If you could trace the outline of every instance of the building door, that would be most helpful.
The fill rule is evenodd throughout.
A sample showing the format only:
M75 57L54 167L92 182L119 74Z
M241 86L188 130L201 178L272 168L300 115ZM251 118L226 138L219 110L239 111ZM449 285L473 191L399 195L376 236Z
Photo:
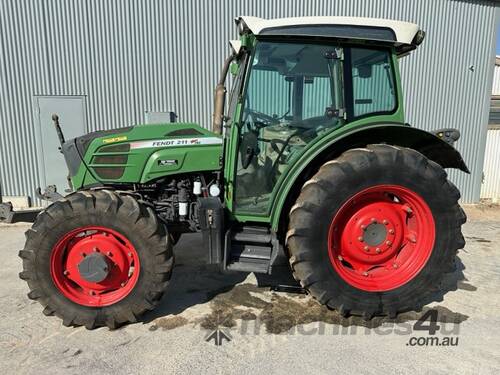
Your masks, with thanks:
M86 117L85 96L37 96L34 101L37 120L36 134L39 157L39 173L42 191L49 185L55 185L59 193L63 195L68 188L67 175L68 177L68 170L63 156L59 150L60 144L52 119L52 114L58 114L60 125L66 141L86 133Z

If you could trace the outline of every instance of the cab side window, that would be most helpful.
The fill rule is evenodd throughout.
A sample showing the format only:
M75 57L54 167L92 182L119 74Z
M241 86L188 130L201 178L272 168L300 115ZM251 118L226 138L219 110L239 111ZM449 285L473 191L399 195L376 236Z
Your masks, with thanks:
M389 51L378 50L374 50L366 48L351 48L351 69L353 88L353 117L358 117L369 114L386 113L391 113L396 107L396 97L394 77L394 73L391 62L391 56Z

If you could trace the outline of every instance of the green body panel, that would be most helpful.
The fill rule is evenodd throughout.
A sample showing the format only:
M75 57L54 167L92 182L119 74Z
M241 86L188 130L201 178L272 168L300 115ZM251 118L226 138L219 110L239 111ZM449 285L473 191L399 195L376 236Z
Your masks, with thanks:
M93 139L87 149L83 158L84 163L80 167L78 173L72 177L73 186L77 189L97 184L146 183L161 177L180 173L216 170L221 168L220 162L222 153L222 140L220 136L192 123L171 123L173 124L141 125L133 127L127 132L120 132L116 134L109 134ZM123 173L118 178L104 178L99 176L94 168L123 168ZM126 156L126 162L118 164L95 163L95 156ZM115 152L102 152L103 147L120 145L121 144L130 144L130 150Z
M140 182L144 183L160 177L180 173L186 173L190 172L215 170L220 168L221 146L192 146L187 149L182 149L178 148L174 150L168 150L164 149L153 153L149 158L144 169ZM158 161L164 159L175 159L179 161L176 165L161 166Z

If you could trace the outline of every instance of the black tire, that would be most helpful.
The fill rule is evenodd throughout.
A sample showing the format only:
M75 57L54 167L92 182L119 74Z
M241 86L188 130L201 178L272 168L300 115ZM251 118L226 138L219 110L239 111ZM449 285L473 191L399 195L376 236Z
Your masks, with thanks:
M28 297L39 302L44 308L44 315L55 315L62 319L65 326L84 326L89 329L101 326L107 326L112 329L129 322L135 322L145 312L154 308L160 301L169 281L174 261L171 242L165 228L158 220L152 209L139 203L132 196L118 194L107 190L83 191L72 194L52 204L39 214L31 229L26 232L26 245L19 255L23 260L23 270L19 276L27 282L30 290ZM103 226L120 233L133 244L140 260L141 270L133 288L126 297L109 306L91 307L78 304L65 297L55 285L50 272L50 256L55 245L67 232L90 225Z
M463 248L465 243L460 227L466 220L465 214L456 201L461 197L458 190L448 179L444 169L415 150L387 145L370 145L365 148L348 150L335 160L325 163L313 177L304 184L295 205L291 208L289 226L286 240L290 256L290 263L295 277L320 303L337 310L344 316L359 315L369 319L375 315L387 315L394 318L400 312L415 310L420 311L423 306L433 300L446 272L453 270L457 250ZM356 193L377 184L391 184L403 186L419 194L429 206L435 221L435 243L427 263L416 276L405 284L391 290L370 292L354 287L345 281L335 270L330 261L328 254L328 230L333 217L343 204Z

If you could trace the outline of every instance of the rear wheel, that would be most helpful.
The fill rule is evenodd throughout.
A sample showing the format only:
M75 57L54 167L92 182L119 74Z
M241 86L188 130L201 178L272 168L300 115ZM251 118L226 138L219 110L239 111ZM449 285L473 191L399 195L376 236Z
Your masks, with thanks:
M449 182L445 171L438 165L414 150L385 145L372 145L365 149L349 150L336 159L323 165L315 176L305 183L295 205L291 209L287 243L290 254L290 262L296 278L322 303L339 310L343 314L364 315L367 319L374 315L395 315L399 312L421 309L424 304L430 302L445 273L453 268L456 251L465 245L460 226L465 222L465 215L457 203L460 195L456 187Z
M62 317L64 325L85 325L88 329L105 325L114 328L124 323L133 322L146 311L155 307L161 298L169 280L173 263L172 245L164 227L151 209L140 204L132 197L103 190L76 193L51 205L39 215L32 228L26 232L27 241L19 256L23 259L23 271L19 276L28 282L30 289L29 297L38 301L45 307L44 314Z

